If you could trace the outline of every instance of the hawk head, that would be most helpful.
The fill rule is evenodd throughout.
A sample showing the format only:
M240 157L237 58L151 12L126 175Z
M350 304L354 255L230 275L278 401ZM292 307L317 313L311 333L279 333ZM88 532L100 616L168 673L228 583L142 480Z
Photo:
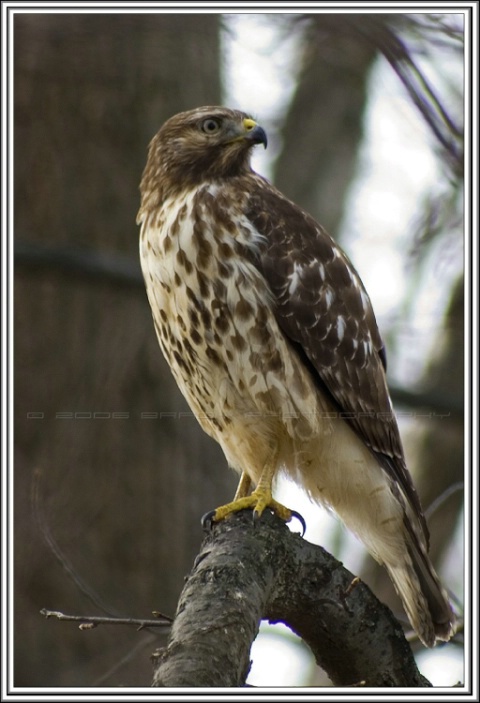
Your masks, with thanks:
M222 107L208 106L177 114L165 123L150 143L148 159L141 186L142 192L158 189L163 193L163 199L181 189L197 185L206 180L223 179L242 175L249 171L250 150L253 145L261 143L267 146L267 137L265 132L250 116L243 112Z

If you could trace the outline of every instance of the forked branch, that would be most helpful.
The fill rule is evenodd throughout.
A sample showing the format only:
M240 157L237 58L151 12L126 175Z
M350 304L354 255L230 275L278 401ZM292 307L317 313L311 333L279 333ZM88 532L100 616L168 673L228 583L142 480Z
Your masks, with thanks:
M317 661L337 686L349 686L364 682L367 687L426 687L431 685L419 672L401 627L388 608L380 603L367 587L320 547L312 545L290 531L282 521L267 511L255 525L250 511L243 511L214 526L207 536L181 595L167 647L157 657L153 685L159 687L244 687L250 666L250 649L262 619L285 623L309 645Z

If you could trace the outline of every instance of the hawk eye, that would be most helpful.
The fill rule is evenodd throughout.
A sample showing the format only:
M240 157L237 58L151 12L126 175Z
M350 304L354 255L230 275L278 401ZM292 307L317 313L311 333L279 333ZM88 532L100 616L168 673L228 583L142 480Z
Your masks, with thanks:
M220 123L218 120L211 118L207 118L209 119L204 120L201 126L203 131L208 134L213 134L219 130L220 128Z

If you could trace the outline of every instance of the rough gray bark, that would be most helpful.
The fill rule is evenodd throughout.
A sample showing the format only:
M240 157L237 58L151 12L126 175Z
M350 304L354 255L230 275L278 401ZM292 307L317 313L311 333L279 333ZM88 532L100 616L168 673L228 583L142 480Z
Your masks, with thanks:
M318 663L328 674L335 685L344 686L359 684L376 687L426 687L431 685L418 671L410 648L404 637L402 629L388 608L379 602L364 583L352 584L354 576L322 548L311 544L289 531L284 523L268 511L254 525L250 511L244 511L213 527L205 540L181 595L167 648L159 652L153 682L154 687L238 687L244 685L250 666L250 648L262 619L284 622L310 646Z

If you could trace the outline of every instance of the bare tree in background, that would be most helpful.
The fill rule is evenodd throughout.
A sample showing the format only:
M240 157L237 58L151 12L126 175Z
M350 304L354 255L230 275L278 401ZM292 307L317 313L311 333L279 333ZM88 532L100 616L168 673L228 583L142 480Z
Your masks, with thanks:
M138 233L135 223L139 183L149 141L164 119L183 109L220 102L219 15L56 15L24 14L15 16L15 239L20 253L15 278L15 430L16 684L25 686L94 685L148 685L151 676L149 653L165 641L150 634L113 633L107 629L86 633L58 628L38 617L40 607L147 617L154 608L172 614L201 539L199 516L232 496L235 482L217 445L203 434L181 397L158 350L144 290L136 268ZM428 42L441 39L446 30L434 17L430 23L403 15L322 15L272 18L288 27L291 21L303 32L300 78L282 130L285 146L276 164L275 184L337 234L347 190L354 174L371 67L377 56L384 54L403 81L411 80L412 98L433 122L432 132L455 180L460 178L459 136L437 108L426 87L413 82L412 55L404 44L405 33ZM418 487L426 505L462 475L462 431L458 422L452 430L457 442L448 460L422 461ZM460 284L446 322L454 333L429 377L432 385L454 361L456 370L448 392L456 393L461 376L462 289ZM459 512L458 499L453 505L433 547L439 558ZM68 573L69 566L85 584L81 590ZM106 260L112 276L99 275Z

